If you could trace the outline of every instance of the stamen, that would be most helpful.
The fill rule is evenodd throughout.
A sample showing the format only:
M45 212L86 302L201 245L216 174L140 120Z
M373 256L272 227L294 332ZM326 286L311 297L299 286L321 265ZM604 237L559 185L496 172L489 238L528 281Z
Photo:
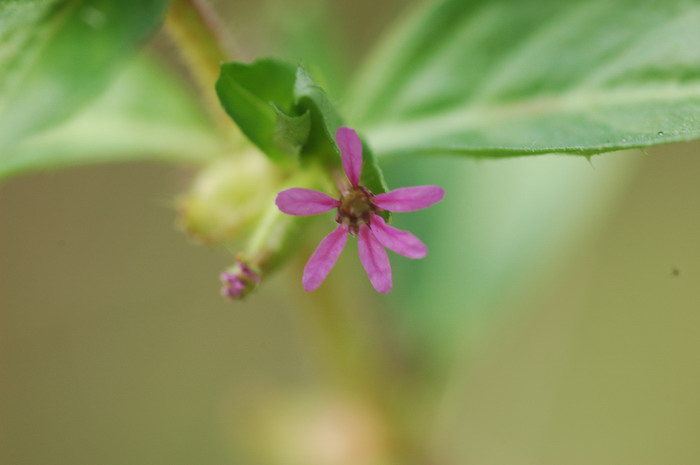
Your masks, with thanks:
M360 226L364 224L369 225L371 215L379 211L372 201L373 194L368 190L361 186L357 186L341 194L340 202L337 211L336 221L341 224L346 224L350 233L354 236L358 234Z

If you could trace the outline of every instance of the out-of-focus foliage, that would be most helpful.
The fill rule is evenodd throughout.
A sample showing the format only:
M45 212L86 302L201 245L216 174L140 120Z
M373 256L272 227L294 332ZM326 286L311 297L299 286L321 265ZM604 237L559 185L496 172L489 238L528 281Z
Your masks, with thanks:
M18 177L0 185L0 258L0 368L0 463L21 465L130 464L268 464L242 456L239 442L250 437L269 453L281 446L257 430L260 409L286 422L296 437L310 431L276 406L297 392L323 406L313 388L319 382L318 359L327 355L304 330L309 301L317 295L302 293L297 269L290 267L243 304L234 306L221 299L211 272L228 263L221 252L183 245L183 236L172 229L173 215L159 200L179 192L179 179L171 169L149 163L67 170L49 175ZM471 182L481 176L503 183L488 186L459 213L440 212L455 222L449 234L467 238L471 214L482 224L520 211L497 193L514 178L527 187L530 174L558 161L594 181L622 156L643 162L640 174L595 239L547 277L546 286L527 286L528 292L508 295L488 312L502 316L473 338L473 324L451 327L453 339L470 345L451 365L457 378L448 393L435 389L426 394L442 406L422 419L423 438L435 444L436 463L533 465L590 464L649 465L698 463L700 455L695 439L699 412L697 359L699 352L700 246L696 238L700 224L697 143L652 149L651 155L615 155L594 159L595 171L577 157L548 157L477 163L453 158L426 171L427 160L414 164L387 164L388 182L397 186L402 179L438 181L435 172L451 170ZM351 305L348 315L373 315L385 323L360 327L356 345L364 346L372 334L385 334L387 344L398 324L384 318L409 314L416 324L427 324L449 298L434 300L424 307L399 307L389 314L387 298L374 296L355 254L346 253L326 285L340 287L347 300L325 308ZM416 223L431 252L423 262L393 257L396 289L389 296L397 298L416 280L438 272L455 286L475 278L461 269L469 262L466 250L443 248L428 230L444 226L418 213L395 216L399 227ZM452 314L476 312L458 294L452 303ZM397 382L386 386L395 397L413 386ZM308 240L318 242L328 225L321 224ZM525 274L535 276L544 272L533 260ZM550 219L532 215L543 229ZM409 404L407 414L421 409L421 404ZM518 175L530 161L538 166ZM518 234L503 227L501 235Z
M74 116L50 128L23 140L0 154L0 179L27 171L56 168L91 163L101 163L145 158L166 160L172 162L189 162L200 163L220 155L223 149L207 119L192 97L170 73L147 57L140 57L125 68L105 92Z
M498 310L504 302L535 284L545 271L569 258L583 238L588 237L597 229L634 172L642 155L630 151L593 159L593 167L581 158L548 156L475 164L452 158L416 160L414 166L394 166L386 171L395 184L436 183L444 187L447 194L442 203L424 212L399 217L400 226L415 232L429 245L430 251L425 261L407 263L397 257L397 291L392 297L396 305L395 316L413 341L432 354L436 363L449 365L467 343L501 317Z
M155 30L161 22L168 0L126 0L122 1L102 0L0 0L0 120L0 150L4 150L20 138L64 119L105 88L110 79L123 68L124 64Z
M506 156L558 152L590 154L699 138L700 132L700 47L700 4L693 0L585 0L484 0L480 1L440 0L422 8L398 28L378 50L355 86L349 101L353 123L367 130L368 139L378 155L457 153L472 156Z
M236 113L248 136L268 154L282 160L287 152L314 151L318 142L332 144L332 134L319 140L313 136L340 124L342 113L363 134L377 156L452 153L474 156L508 156L557 152L588 154L697 138L700 134L700 57L697 47L688 46L700 40L700 5L691 0L605 2L601 0L476 1L440 0L420 8L379 46L346 99L333 101L315 84L300 87L298 73L291 89L293 67L269 60L267 68L227 65L225 75L258 70L252 86L245 87L234 102L230 78L224 105L230 113ZM103 90L128 57L159 25L168 0L115 2L108 0L0 0L0 65L4 71L0 81L0 146L7 157L16 141L63 120ZM337 52L316 38L310 58L329 63L304 63L304 69L326 69L335 79L327 87L337 90L344 65ZM14 155L12 165L18 165L18 157L29 158L25 168L67 165L66 151L42 152L41 156ZM278 108L271 106L261 86L273 81L285 88ZM139 150L135 134L133 151L112 149L110 159L135 158L153 151ZM383 188L377 166L369 162L368 182L379 193ZM185 154L191 144L184 143L171 152L175 161L198 156ZM82 134L76 133L61 140L81 152ZM245 108L256 110L263 119L240 118ZM91 156L73 158L70 163L94 161ZM311 103L309 116L302 111L304 98ZM283 109L293 103L297 108L289 114ZM308 44L309 40L298 40L293 43Z

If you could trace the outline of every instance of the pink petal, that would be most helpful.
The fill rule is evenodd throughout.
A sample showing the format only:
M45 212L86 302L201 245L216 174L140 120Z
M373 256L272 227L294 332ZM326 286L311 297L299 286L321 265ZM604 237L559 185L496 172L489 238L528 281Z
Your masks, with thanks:
M397 253L407 257L416 259L425 257L427 253L427 247L412 233L394 228L386 224L385 220L380 215L371 215L371 229L378 241L385 247Z
M340 127L336 133L336 142L341 152L341 157L343 168L349 180L353 186L359 186L360 178L362 167L362 144L357 134L354 130L347 127Z
M365 269L374 288L381 293L388 293L392 287L392 273L388 257L384 248L374 235L368 226L362 225L359 231L358 245L360 258Z
M345 226L339 225L337 228L323 239L307 263L305 267L302 281L304 289L308 292L312 291L319 287L335 264L347 241L348 231Z
M396 189L389 192L377 195L373 199L374 204L383 209L394 212L404 212L417 210L429 207L443 198L445 193L443 189L437 186L417 186Z
M300 188L291 188L278 193L275 202L279 209L283 212L291 215L304 216L319 214L337 207L339 202L326 194L315 190Z

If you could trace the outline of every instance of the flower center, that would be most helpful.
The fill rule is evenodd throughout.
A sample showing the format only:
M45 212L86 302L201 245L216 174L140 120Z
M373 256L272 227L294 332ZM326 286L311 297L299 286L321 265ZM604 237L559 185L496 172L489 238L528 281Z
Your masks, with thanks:
M340 203L337 209L338 213L336 219L337 223L346 224L350 233L356 235L359 231L360 225L365 224L370 225L370 216L378 211L377 207L372 202L373 194L369 191L361 186L357 186L341 194Z

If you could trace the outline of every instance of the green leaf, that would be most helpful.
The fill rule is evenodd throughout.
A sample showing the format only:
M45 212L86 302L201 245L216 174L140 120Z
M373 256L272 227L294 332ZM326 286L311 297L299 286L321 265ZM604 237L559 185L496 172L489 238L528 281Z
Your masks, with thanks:
M6 147L28 134L48 127L64 119L102 91L113 76L133 53L160 24L168 0L82 0L0 0L0 115L0 148Z
M141 58L128 65L100 97L75 116L60 124L26 139L4 151L0 157L0 179L25 172L83 164L148 159L166 160L172 162L202 163L223 153L225 149L222 142L213 131L208 120L192 97L172 75L148 60Z
M287 153L298 155L308 138L311 127L311 119L308 111L299 116L292 116L288 115L278 107L273 104L277 117L273 139L276 145Z
M274 59L260 59L251 64L235 63L222 63L220 76L216 83L216 90L222 106L250 140L275 161L282 162L291 159L290 155L294 155L300 139L300 130L306 122L298 119L291 141L281 140L280 136L290 127L295 115L293 111L294 98L293 91L295 79L295 68L291 65Z
M370 143L379 155L434 154L452 153L473 156L511 156L554 152L588 154L700 138L700 46L700 4L694 0L585 0L483 0L479 1L441 0L417 11L392 34L369 63L348 100L352 118L366 133Z

